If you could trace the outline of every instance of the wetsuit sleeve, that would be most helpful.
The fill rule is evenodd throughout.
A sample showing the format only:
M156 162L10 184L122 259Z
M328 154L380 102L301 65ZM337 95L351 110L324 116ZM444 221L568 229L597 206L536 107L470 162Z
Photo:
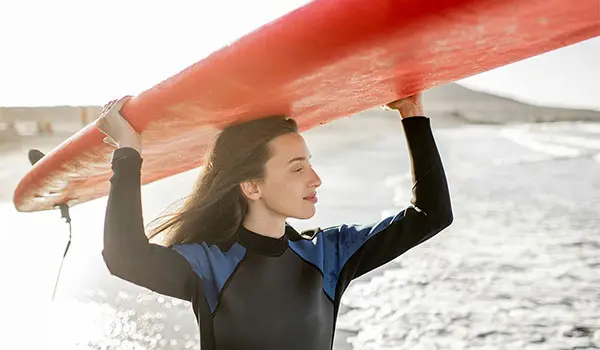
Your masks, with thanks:
M113 175L110 180L111 184L105 218L103 258L111 274L158 293L190 301L196 286L197 278L190 265L186 259L173 249L155 244L151 244L145 234L142 215L141 194L141 169L142 159L139 153L131 148L120 148L114 152L112 162Z
M410 156L412 175L412 194L411 205L397 214L370 225L342 225L327 229L323 232L327 247L325 255L332 276L338 275L336 281L330 281L337 285L336 292L341 292L350 281L394 259L413 247L429 239L451 224L453 217L447 181L441 159L432 132L429 118L423 117L402 118L402 123Z

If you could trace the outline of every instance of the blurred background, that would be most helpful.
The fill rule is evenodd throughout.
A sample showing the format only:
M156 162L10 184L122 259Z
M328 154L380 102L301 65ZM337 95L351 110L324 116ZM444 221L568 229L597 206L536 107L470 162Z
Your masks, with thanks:
M334 349L600 349L600 60L600 38L595 38L425 92L424 102L447 171L455 215L454 224L439 235L383 267L354 282L344 296ZM47 152L95 118L100 106L115 97L140 92L175 73L245 33L301 5L305 1L213 2L172 1L167 4L136 1L0 1L0 36L3 47L0 62L0 219L0 349L199 349L198 330L189 304L144 290L109 275L100 256L106 197L72 208L73 242L63 268L55 300L50 300L69 230L58 212L17 213L11 202L14 187L28 169L27 151L32 147ZM291 221L298 228L374 221L405 208L411 196L408 156L398 115L374 108L304 133L323 181L317 215L309 221ZM157 216L167 205L187 194L200 170L196 169L143 187L145 221Z

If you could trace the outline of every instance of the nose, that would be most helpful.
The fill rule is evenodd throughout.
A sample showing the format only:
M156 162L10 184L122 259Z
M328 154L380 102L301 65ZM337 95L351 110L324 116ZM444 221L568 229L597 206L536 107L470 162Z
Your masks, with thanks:
M310 185L314 188L318 188L322 183L321 179L313 168L311 167L313 177L312 177Z

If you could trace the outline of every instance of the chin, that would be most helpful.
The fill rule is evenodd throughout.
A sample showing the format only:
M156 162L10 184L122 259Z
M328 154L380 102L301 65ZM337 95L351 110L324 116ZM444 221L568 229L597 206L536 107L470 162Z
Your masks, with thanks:
M290 216L296 219L305 220L312 218L315 215L316 211L316 210L313 206L312 210L305 210Z

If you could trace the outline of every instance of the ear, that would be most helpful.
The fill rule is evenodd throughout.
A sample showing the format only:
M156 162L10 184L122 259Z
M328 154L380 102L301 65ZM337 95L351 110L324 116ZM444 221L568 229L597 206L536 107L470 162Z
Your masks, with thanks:
M240 187L243 194L247 199L252 200L257 200L261 198L261 190L260 192L259 182L255 180L248 180L250 181L245 181L241 183L240 182Z

